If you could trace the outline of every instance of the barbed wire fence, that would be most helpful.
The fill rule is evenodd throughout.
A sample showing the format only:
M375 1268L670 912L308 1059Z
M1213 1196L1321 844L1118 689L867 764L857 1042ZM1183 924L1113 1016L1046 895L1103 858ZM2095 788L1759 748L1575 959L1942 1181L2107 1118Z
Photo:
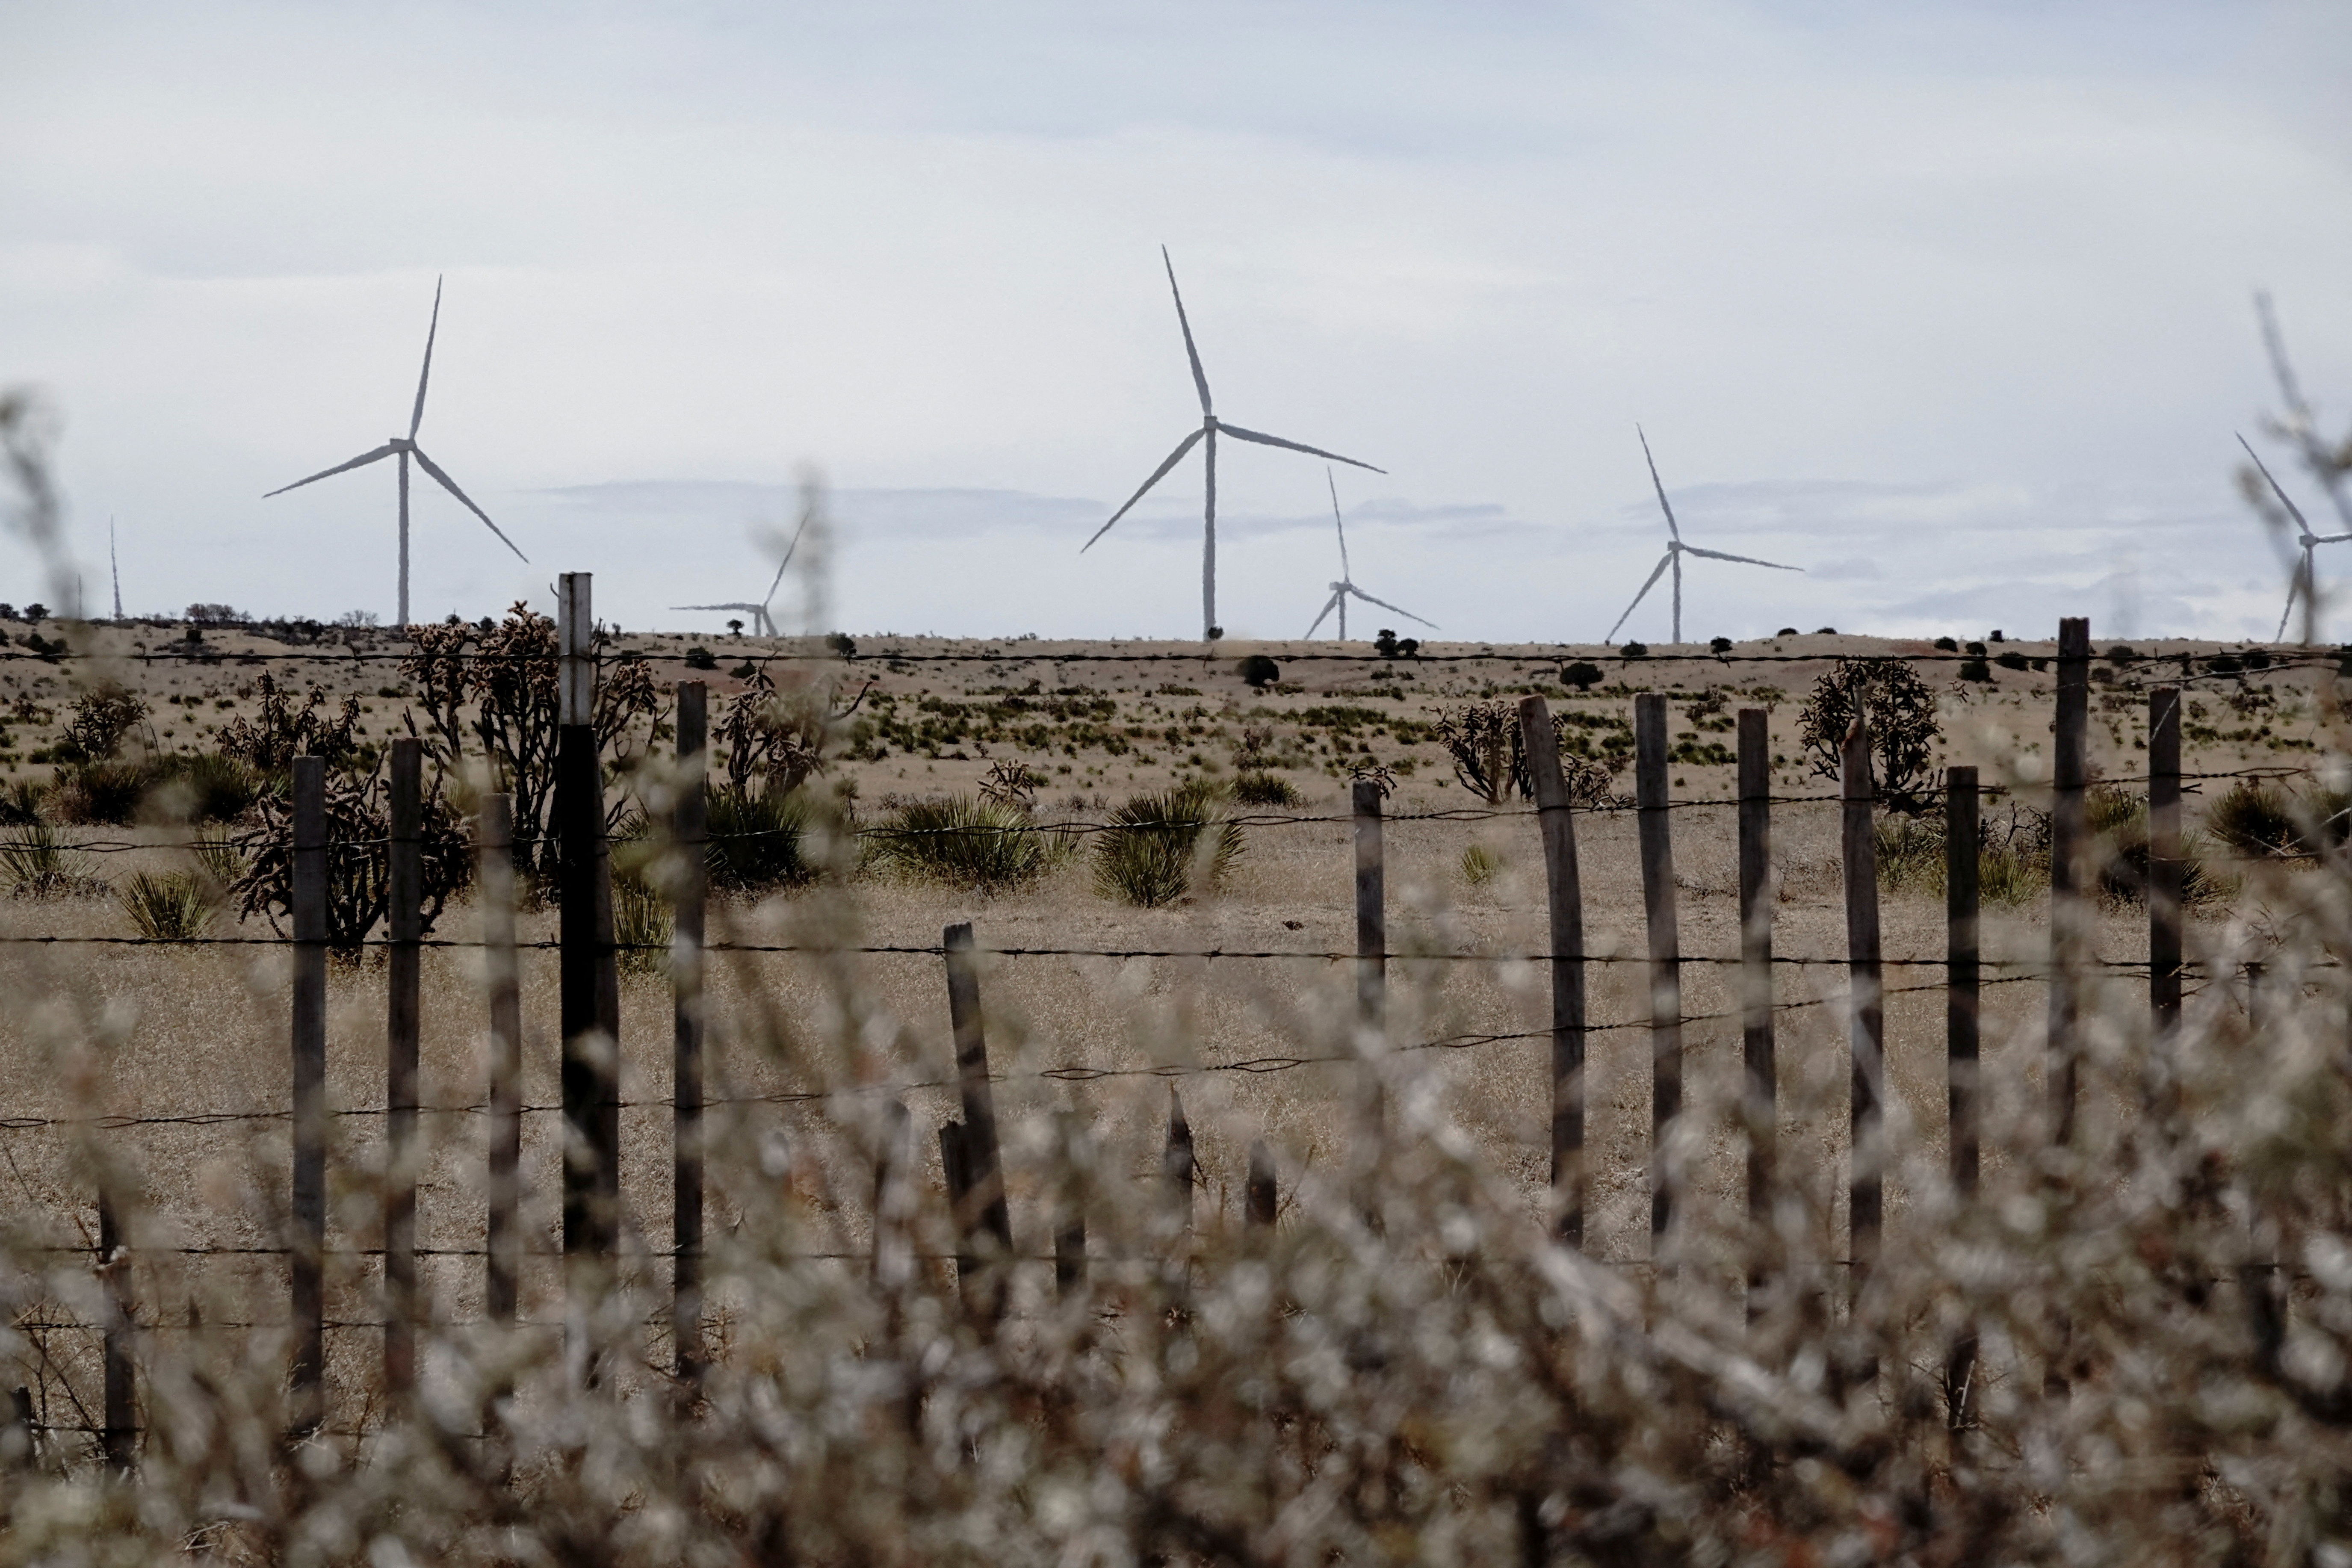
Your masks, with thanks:
M2279 778L2284 767L2188 773L2180 768L2181 686L2245 673L2240 656L2177 656L2179 675L2147 690L2147 769L2099 781L2144 786L2148 800L2147 960L2101 960L2084 934L2095 893L2084 813L2092 651L2085 621L2063 621L2050 664L2055 679L2049 955L2032 961L1987 959L1979 949L1978 773L1955 766L1942 779L1948 942L1942 958L1887 957L1880 948L1870 737L1856 721L1835 794L1777 792L1763 710L1739 712L1734 795L1673 798L1664 695L1634 697L1634 798L1581 805L1569 799L1546 697L1522 698L1517 714L1536 796L1530 805L1391 812L1377 784L1358 781L1349 814L1244 814L1225 819L1248 827L1347 826L1353 844L1357 943L1352 949L982 944L971 925L950 925L938 943L708 941L701 853L714 838L699 811L707 732L702 683L677 688L680 803L655 840L677 848L691 871L667 887L675 937L668 944L621 941L613 925L611 835L589 710L597 658L584 574L571 575L561 593L562 708L552 828L560 851L555 937L517 938L504 797L488 797L478 831L485 934L466 940L425 936L419 910L422 748L415 739L393 743L388 836L330 839L320 760L298 759L292 775L290 930L285 936L5 933L0 946L265 948L293 954L290 1089L284 1106L43 1116L0 1112L0 1135L282 1123L289 1135L289 1191L278 1239L247 1246L130 1244L105 1192L86 1246L47 1250L90 1258L108 1307L94 1317L56 1314L52 1302L16 1321L41 1349L14 1419L41 1438L86 1437L110 1464L133 1463L139 1442L136 1344L165 1325L141 1316L129 1279L138 1255L283 1260L288 1317L212 1321L212 1331L282 1329L307 1429L340 1432L326 1404L324 1337L330 1332L383 1335L383 1386L394 1394L416 1381L415 1328L429 1316L418 1258L481 1260L491 1317L517 1323L515 1272L524 1256L562 1259L570 1290L596 1289L621 1249L619 1112L670 1111L675 1142L671 1302L647 1323L667 1331L680 1377L709 1357L700 1278L703 1118L719 1109L956 1091L961 1114L939 1130L955 1250L909 1255L954 1265L976 1311L1002 1310L991 1271L1012 1263L1084 1266L1083 1228L1045 1253L1013 1248L992 1093L999 1084L1267 1075L1316 1068L1374 1071L1382 1057L1547 1043L1550 1212L1558 1239L1580 1246L1585 1227L1586 1049L1594 1036L1645 1032L1652 1038L1652 1146L1663 1150L1683 1113L1683 1029L1703 1024L1739 1024L1750 1211L1775 1180L1776 1021L1800 1010L1834 1009L1848 1024L1848 1268L1866 1270L1878 1238L1886 1165L1885 1002L1893 996L1944 996L1951 1176L1972 1191L1979 1163L1979 1005L1987 985L2041 985L2048 994L2049 1136L2073 1136L2084 975L2146 979L2154 1028L2177 1027L2184 987L2235 977L2183 954L2181 791L2203 781ZM991 1068L976 960L990 958L1275 963L1355 967L1356 1026L1347 1048L1178 1064L1066 1060L1011 1072ZM703 1077L704 963L715 954L934 957L947 971L956 1055L953 1073L764 1094L709 1094ZM1390 945L1383 833L1394 824L1492 822L1534 826L1542 846L1549 944L1504 953ZM393 883L386 937L336 944L385 952L386 1103L331 1109L325 1098L328 858L341 848L384 852ZM1388 970L1400 961L1542 966L1550 985L1547 1025L1394 1042L1388 1038ZM437 948L481 953L493 1044L487 1093L460 1104L424 1104L416 1094L420 954ZM1774 952L1770 828L1774 806L1838 805L1847 951L1834 955ZM480 1247L417 1244L414 1179L397 1176L424 1116L489 1119L487 1235ZM1739 952L1685 952L1678 928L1672 820L1698 808L1738 813ZM1588 952L1575 823L1595 816L1632 816L1640 840L1645 952ZM675 1077L668 1096L624 1098L618 1079L619 956L632 951L666 953L675 998ZM380 1246L330 1246L326 1198L331 1122L382 1119L390 1179ZM562 1096L541 1104L521 1097L516 955L535 949L558 957ZM523 1247L516 1155L523 1117L562 1119L562 1247ZM335 1258L375 1259L383 1270L384 1316L331 1316L323 1269ZM998 654L873 653L877 661L1184 662L1192 654L1057 654L1015 647ZM1648 980L1646 1016L1591 1018L1590 974L1626 967ZM929 830L866 824L855 833L879 840L929 831L1090 836L1133 830L1117 824L1073 819ZM93 1401L37 1338L48 1332L98 1337L101 1388ZM1734 977L1739 1005L1708 1013L1684 1009L1680 976L1688 968L1719 968ZM1662 1247L1683 1195L1667 1163L1651 1162L1652 1241ZM1843 973L1843 993L1803 999L1775 995L1775 975L1816 968ZM2331 653L2268 655L2257 671L2338 668ZM1194 1183L1189 1131L1171 1119L1167 1167ZM173 842L95 839L71 847L90 855L145 852ZM1273 1213L1272 1175L1252 1161L1251 1215ZM310 653L205 655L161 649L142 658L302 659ZM1818 662L1822 656L1723 652L1723 664ZM1425 662L1554 657L1493 650L1417 656ZM865 1262L870 1254L811 1249L807 1260ZM1312 653L1289 657L1384 660L1384 656Z

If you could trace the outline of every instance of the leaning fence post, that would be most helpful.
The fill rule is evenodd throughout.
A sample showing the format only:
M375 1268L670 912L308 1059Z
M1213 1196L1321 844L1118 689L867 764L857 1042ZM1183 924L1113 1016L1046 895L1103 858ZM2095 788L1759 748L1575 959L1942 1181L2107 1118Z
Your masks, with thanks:
M969 921L945 927L942 940L963 1119L959 1139L966 1189L959 1206L959 1230L975 1239L983 1229L994 1241L994 1256L982 1259L981 1271L990 1276L985 1289L967 1289L967 1296L991 1321L1002 1314L1005 1297L1002 1277L1013 1256L1013 1238L1003 1180L974 953L974 932Z
M2087 618L2069 617L2061 620L2056 661L2050 915L2052 965L2048 993L2048 1077L2053 1143L2063 1146L2072 1140L2077 1096L2081 978L2085 905L2087 829L2085 805L2087 763L2089 632Z
M516 946L510 795L492 793L482 799L477 830L479 902L488 1014L486 1309L492 1321L509 1326L516 1317L520 1254L519 1162L521 1132L520 986Z
M1866 723L1857 714L1845 737L1842 760L1843 858L1852 1016L1850 1040L1850 1253L1853 1289L1857 1296L1878 1247L1882 1207L1884 1027L1881 950L1874 828L1874 793Z
M1639 694L1635 701L1636 814L1649 952L1653 1064L1652 1202L1651 1223L1654 1259L1661 1256L1672 1218L1675 1183L1669 1168L1668 1140L1682 1100L1682 1015L1677 906L1669 817L1666 698L1661 692Z
M702 681L682 681L677 690L676 728L677 771L672 831L671 893L673 932L669 957L674 993L673 1282L672 1322L677 1375L690 1382L705 1365L701 1305L704 1222L704 1151L703 978L707 871L704 858L707 832L706 763L707 689Z
M1955 1193L1963 1203L1976 1196L1979 1175L1979 1088L1980 963L1979 927L1980 850L1979 776L1977 768L1955 766L1946 770L1946 826L1948 932L1947 990L1948 1168ZM1955 1431L1973 1424L1977 1336L1970 1331L1956 1341L1947 1359L1945 1379L1948 1424Z
M1774 898L1770 879L1770 795L1772 779L1768 714L1761 709L1743 709L1738 712L1738 879L1741 936L1744 1093L1743 1117L1748 1139L1748 1210L1751 1255L1769 1233L1777 1141L1777 1072L1772 978ZM1751 1260L1749 1278L1751 1299L1762 1278Z
M291 1045L291 1147L289 1279L294 1428L307 1434L323 1418L324 1330L323 1261L326 1219L325 1162L325 1058L328 855L324 761L318 757L296 757L292 764L292 880L290 908L293 940Z
M2150 1054L2162 1062L2179 1028L2181 1009L2183 939L2182 927L2183 867L2180 816L2180 694L2178 686L2158 686L2149 693L2147 728L2148 784L2148 852L2147 899L2149 927L2150 1002L2155 1050Z
M1544 699L1531 695L1520 700L1518 718L1545 860L1551 992L1550 1040L1550 1187L1559 1239L1575 1247L1582 1246L1583 1216L1581 1171L1586 1007L1580 880L1571 804L1558 752L1558 736Z
M586 1306L585 1293L601 1287L615 1240L617 1212L617 1034L607 1029L604 973L610 961L610 908L604 898L603 789L593 710L594 677L589 574L563 574L559 595L559 731L554 815L560 841L559 913L562 1093L564 1128L563 1244L574 1310ZM593 1264L593 1288L582 1268Z
M101 1451L109 1468L119 1473L129 1469L134 1459L137 1439L134 1370L129 1348L135 1311L129 1279L131 1264L111 1195L101 1192L99 1204L99 1268L102 1288L102 1412Z
M415 1177L413 1163L416 1126L423 922L422 856L422 742L413 736L394 740L389 755L390 813L387 878L387 1005L385 1185L383 1217L385 1315L383 1363L386 1395L397 1404L414 1387L416 1282L415 1243Z

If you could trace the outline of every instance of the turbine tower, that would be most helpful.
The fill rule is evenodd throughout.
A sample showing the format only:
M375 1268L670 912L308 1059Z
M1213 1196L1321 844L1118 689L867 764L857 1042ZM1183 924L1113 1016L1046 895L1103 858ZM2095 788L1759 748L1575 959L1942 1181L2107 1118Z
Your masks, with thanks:
M1336 495L1336 480L1327 468L1327 483L1330 489L1342 566L1342 578L1328 584L1332 594L1305 637L1311 638L1323 622L1336 610L1338 614L1338 637L1343 641L1347 638L1347 598L1351 595L1391 611L1433 629L1439 629L1435 624L1363 592L1352 583L1339 506Z
M119 555L117 551L115 520L110 516L110 563L112 579L112 598L113 620L119 623L124 618L120 586Z
M356 458L268 493L263 500L295 489L339 473L363 467L389 457L398 457L399 528L397 625L405 627L410 623L410 571L409 466L411 459L480 520L519 559L529 559L425 452L415 440L424 410L441 296L441 281L438 278L424 360L406 437L394 437L381 446Z
M763 600L758 603L736 602L670 606L674 611L732 611L747 613L752 616L754 635L773 637L779 636L770 607L799 542L814 513L814 504L812 499L803 507L799 522Z
M1661 576L1671 569L1673 575L1673 643L1682 642L1682 606L1683 570L1680 559L1684 554L1791 571L1803 569L1690 545L1684 542L1644 435L1637 425L1637 432L1669 531L1668 549L1603 641L1613 641L1617 632Z
M1203 638L1212 641L1223 634L1215 615L1216 442L1221 434L1241 441L1301 452L1380 473L1386 472L1367 463L1286 439L1240 427L1220 420L1213 413L1211 392L1189 325L1166 247L1162 247L1163 259L1202 411L1202 426L1189 434L1121 508L1081 548L1082 554L1128 512L1197 445L1205 443L1205 489L1202 582Z
M2288 497L2283 488L2241 434L2238 438L2263 479L2297 527L2301 561L2293 580L2274 641L2283 641L2288 621L2292 615L2299 594L2306 602L2305 646L2312 641L2312 623L2315 620L2317 606L2315 552L2319 544L2352 541L2352 533L2321 536L2314 534L2302 512Z

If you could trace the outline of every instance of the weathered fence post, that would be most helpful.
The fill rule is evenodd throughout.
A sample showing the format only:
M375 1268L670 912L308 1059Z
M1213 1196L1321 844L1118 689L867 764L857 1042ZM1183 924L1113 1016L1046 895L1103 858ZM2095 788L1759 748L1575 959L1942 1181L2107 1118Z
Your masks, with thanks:
M1946 773L1946 864L1948 921L1947 990L1948 1168L1955 1193L1964 1203L1976 1196L1979 1177L1979 1088L1980 963L1979 926L1980 852L1979 774L1977 768L1954 766ZM1977 1338L1972 1331L1957 1339L1947 1359L1944 1384L1948 1426L1955 1431L1973 1424Z
M1558 736L1543 698L1530 695L1519 702L1518 716L1545 861L1551 993L1550 1035L1550 1187L1559 1239L1580 1248L1584 1233L1581 1173L1586 1005L1580 881L1571 803L1558 753Z
M559 733L554 811L559 839L560 997L564 1142L562 1226L568 1288L577 1310L604 1287L617 1231L617 1104L618 1037L607 1016L605 974L612 965L609 890L603 848L604 819L601 768L593 726L594 660L589 574L563 574L559 595Z
M129 1348L135 1313L130 1281L131 1263L111 1194L101 1193L99 1204L99 1272L102 1288L102 1412L101 1451L110 1470L127 1472L134 1461L137 1441L134 1370Z
M293 940L291 1056L289 1296L293 1348L291 1372L293 1427L301 1434L314 1430L323 1418L324 1335L323 1262L326 1220L325 998L328 931L328 854L324 760L318 757L296 757L292 764L292 880L290 908Z
M2183 867L2180 816L2180 694L2178 686L2159 686L2149 693L2147 726L2148 786L2148 847L2147 899L2149 926L2150 997L2154 1058L2162 1064L2158 1071L2168 1079L2168 1048L2179 1029L2181 1007L2183 941L2182 925Z
M1850 1253L1853 1289L1857 1296L1878 1248L1882 1208L1884 1088L1883 980L1874 822L1874 793L1866 722L1857 714L1845 737L1842 760L1843 857L1852 1016L1850 1041Z
M1646 692L1635 699L1636 815L1648 941L1653 1063L1652 1198L1651 1223L1654 1259L1661 1256L1673 1215L1676 1182L1669 1159L1669 1140L1682 1100L1682 1015L1677 904L1669 815L1666 699L1663 693Z
M478 894L488 1011L486 1310L492 1321L509 1326L516 1318L520 1256L519 1164L521 1130L520 986L516 949L511 800L507 794L489 794L482 798L477 829Z
M1741 937L1744 1092L1743 1116L1748 1141L1748 1210L1751 1259L1748 1279L1751 1300L1762 1281L1751 1256L1765 1242L1770 1223L1777 1137L1777 1074L1772 974L1774 899L1770 872L1770 815L1772 774L1768 715L1764 710L1744 709L1738 712L1738 880Z
M2077 1097L2081 974L2087 916L2085 901L2087 833L2085 802L2087 763L2089 635L2087 618L2069 617L2061 620L2056 662L2050 918L2052 964L2048 993L2048 1079L2053 1142L2062 1146L2072 1141Z
M1382 801L1378 784L1358 779L1351 790L1357 940L1358 1051L1368 1059L1377 1059L1385 1048L1385 913ZM1374 1103L1380 1099L1378 1071L1371 1078Z
M677 1375L690 1383L707 1363L702 1327L702 1252L704 1234L704 1154L703 974L706 919L707 760L707 689L702 681L682 681L677 689L676 728L677 766L672 826L671 898L674 927L669 956L674 994L673 1279L672 1322Z
M1055 1279L1057 1298L1066 1300L1083 1291L1087 1278L1087 1204L1093 1153L1076 1109L1066 1106L1055 1113L1057 1156L1060 1167L1055 1199L1054 1242Z
M386 1396L397 1408L414 1387L415 1370L415 1327L417 1307L415 1241L415 1177L414 1167L417 1110L423 922L422 848L422 741L405 736L393 742L390 752L390 823L387 876L387 990L386 1122L383 1226L385 1314L383 1363Z
M1013 1238L1003 1174L977 973L973 961L974 935L969 921L945 927L943 947L963 1121L956 1137L964 1187L957 1205L960 1233L977 1242L983 1232L992 1240L992 1255L980 1258L977 1270L959 1270L966 1300L985 1321L994 1321L1005 1306L1004 1275L1013 1258Z

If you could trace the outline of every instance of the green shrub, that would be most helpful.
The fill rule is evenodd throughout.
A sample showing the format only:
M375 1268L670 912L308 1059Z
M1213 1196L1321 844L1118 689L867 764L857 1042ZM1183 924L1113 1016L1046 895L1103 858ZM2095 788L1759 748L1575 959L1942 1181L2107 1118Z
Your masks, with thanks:
M1579 660L1569 664L1560 671L1563 683L1575 687L1579 691L1586 691L1603 679L1604 672L1597 666L1588 661Z
M1245 683L1254 689L1259 689L1280 681L1280 668L1273 658L1262 653L1250 655L1239 661L1237 671Z
M191 822L233 822L244 816L259 798L265 784L258 773L238 757L217 752L171 753L157 760L151 768L151 787L160 792L165 815Z
M1947 891L1948 861L1944 820L1934 814L1915 818L1894 815L1880 819L1874 827L1877 877L1881 889L1941 899ZM2048 892L2047 854L2038 822L2031 830L2000 832L1989 822L1981 824L1978 867L1979 903L1989 905L2023 904Z
M687 668L697 670L714 671L719 668L715 655L707 647L698 645L688 648L683 657L683 661Z
M808 824L808 804L802 792L748 788L720 783L709 790L707 863L710 883L717 888L748 891L800 884L815 875L803 841Z
M909 802L897 807L872 834L877 858L926 878L958 887L1003 888L1034 877L1047 867L1055 847L1051 837L1037 830L1027 814L1011 802L955 795L945 798Z
M11 779L0 787L0 825L16 826L31 824L42 820L42 811L48 791L47 784L28 778Z
M2291 804L2276 787L2264 780L2241 780L2211 805L2207 814L2206 827L2223 843L2241 854L2257 857L2289 857L2304 852L2305 841Z
M614 935L618 966L625 972L658 976L667 973L667 958L674 930L673 910L658 891L637 877L615 875L613 887Z
M142 871L135 874L121 894L121 900L140 935L153 941L182 941L199 935L211 919L218 896L214 886L199 874L184 872L157 875Z
M1934 753L1940 731L1935 694L1906 662L1893 658L1845 658L1820 678L1799 714L1800 737L1814 774L1835 781L1841 777L1843 748L1853 720L1859 714L1865 719L1874 788L1879 800L1909 816L1925 812L1935 789Z
M1244 851L1244 840L1240 826L1218 816L1214 791L1196 781L1161 792L1137 795L1114 810L1094 849L1096 884L1102 894L1148 909L1172 903L1191 890L1197 872L1202 886L1214 886Z
M1465 880L1472 887L1482 887L1494 879L1502 868L1503 862L1499 855L1484 845L1473 844L1464 851L1460 863L1460 869Z
M0 870L9 877L14 893L21 897L57 897L94 890L100 886L89 875L89 858L59 839L49 823L37 821L0 833Z
M2116 902L2145 902L2150 862L2147 796L2110 785L2093 785L2086 794L2086 824L2094 837L2096 884L2103 896ZM2228 880L2217 875L2207 861L2204 835L2192 831L2182 833L2180 888L2183 904L2200 904L2227 897L2232 889Z
M1256 769L1236 773L1230 789L1232 798L1238 804L1260 806L1296 806L1301 803L1302 795L1289 780L1270 771Z
M58 768L51 796L53 812L59 820L70 824L121 826L132 823L149 785L148 769L131 761L98 760L67 763Z

